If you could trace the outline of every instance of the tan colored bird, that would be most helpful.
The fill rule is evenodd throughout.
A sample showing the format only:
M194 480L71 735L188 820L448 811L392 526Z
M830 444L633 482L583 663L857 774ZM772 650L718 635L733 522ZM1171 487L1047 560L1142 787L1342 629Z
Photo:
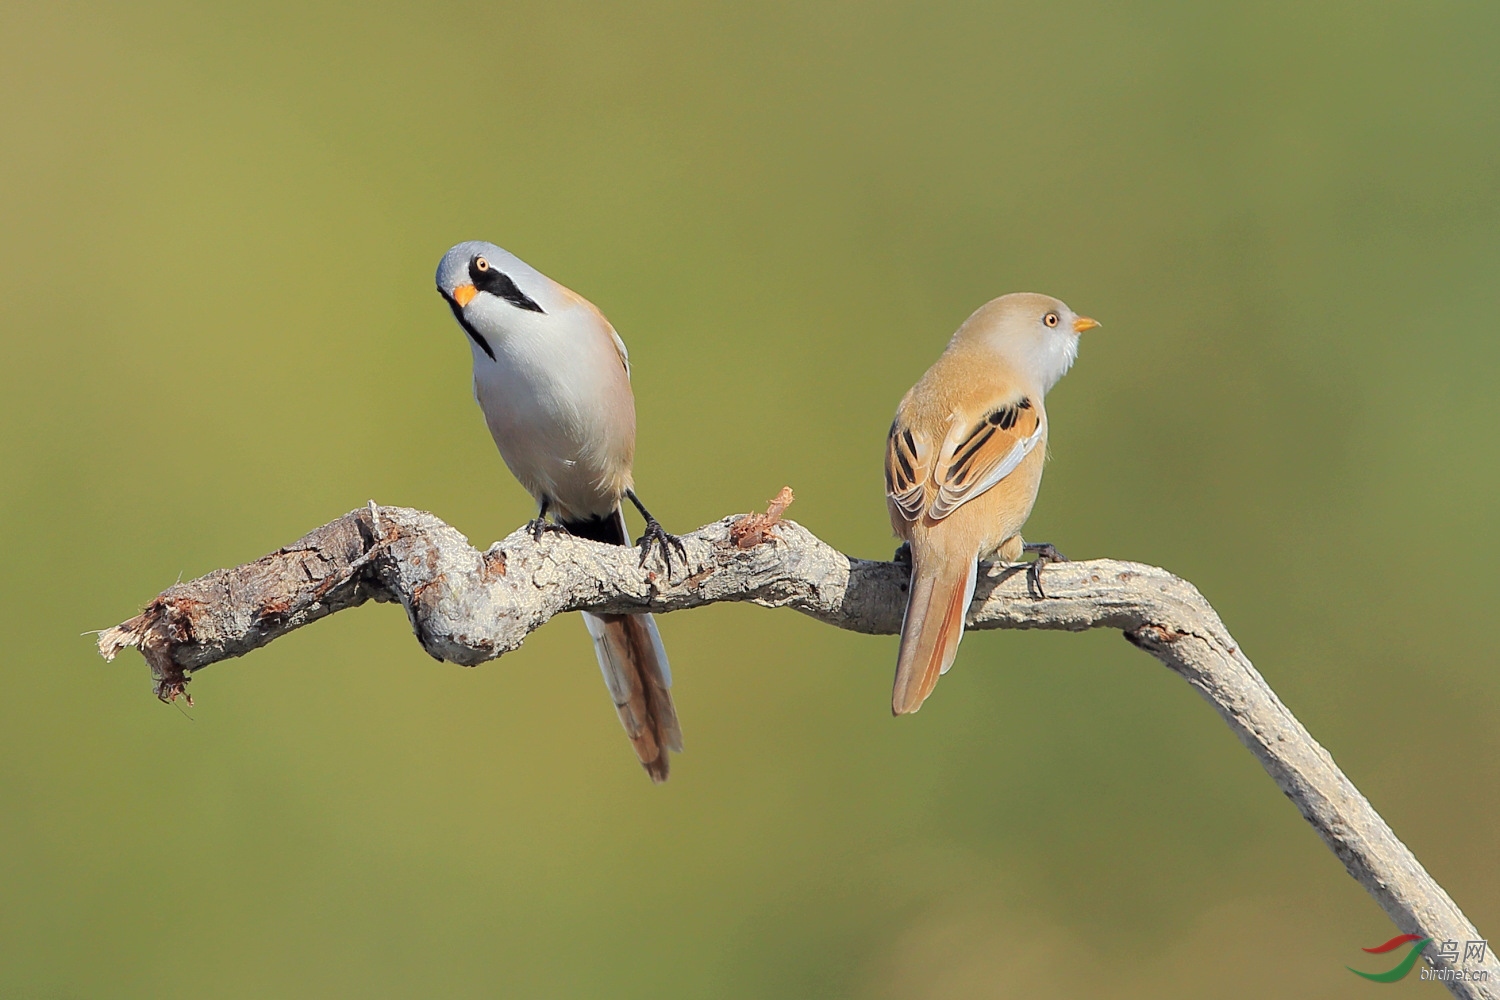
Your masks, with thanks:
M912 569L892 699L893 715L916 713L954 661L976 584L979 559L995 557L1014 564L1026 550L1038 554L1029 572L1033 587L1040 593L1040 568L1048 561L1062 559L1050 545L1025 545L1020 532L1035 502L1045 458L1048 428L1043 399L1076 359L1080 333L1100 325L1052 297L1031 293L1015 293L992 300L973 313L955 333L941 357L902 399L889 434L886 459L887 501L895 533L910 544Z
M646 533L640 540L642 564L655 543L670 575L672 546L685 556L681 541L666 533L634 493L632 467L635 445L635 414L626 346L603 314L591 303L494 244L475 241L453 246L439 264L435 284L471 343L474 393L505 463L540 506L531 528L537 539L546 530L559 530L607 544L629 545L621 501L628 499L646 520ZM651 614L583 614L601 671L623 725L641 763L654 782L667 780L670 751L682 751L681 733L671 695L671 676L667 657Z

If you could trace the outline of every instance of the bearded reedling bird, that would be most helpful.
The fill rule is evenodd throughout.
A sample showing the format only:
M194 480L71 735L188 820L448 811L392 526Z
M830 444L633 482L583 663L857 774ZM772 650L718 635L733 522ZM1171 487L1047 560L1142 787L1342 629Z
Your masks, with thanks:
M887 503L895 533L910 544L912 568L892 698L893 715L915 713L953 663L963 633L964 617L975 590L979 559L995 556L1014 564L1025 551L1038 555L1028 572L1031 585L1041 595L1040 570L1045 563L1063 558L1049 545L1025 545L1020 533L1036 499L1046 453L1047 421L1042 399L1076 360L1080 333L1100 325L1052 297L1018 292L995 299L976 310L954 334L943 354L901 401L889 433L886 456Z
M464 242L447 251L436 272L436 285L471 343L474 393L505 464L540 506L529 526L538 541L544 531L559 530L607 544L629 545L621 503L627 498L646 520L646 533L640 540L642 565L656 544L670 574L672 546L685 556L681 541L665 532L636 496L631 475L635 443L635 415L626 346L597 307L492 243ZM667 780L670 751L682 751L681 733L670 691L669 663L651 614L583 614L604 679L640 762L655 783Z

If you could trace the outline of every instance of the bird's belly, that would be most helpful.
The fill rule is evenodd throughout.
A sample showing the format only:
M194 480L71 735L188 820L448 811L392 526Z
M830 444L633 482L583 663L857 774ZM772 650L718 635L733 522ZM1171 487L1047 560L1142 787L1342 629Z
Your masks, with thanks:
M628 484L633 437L633 411L626 420L619 420L618 403L588 387L530 375L493 365L475 373L475 393L492 436L508 468L537 501L547 500L558 515L565 518L596 516L613 510Z

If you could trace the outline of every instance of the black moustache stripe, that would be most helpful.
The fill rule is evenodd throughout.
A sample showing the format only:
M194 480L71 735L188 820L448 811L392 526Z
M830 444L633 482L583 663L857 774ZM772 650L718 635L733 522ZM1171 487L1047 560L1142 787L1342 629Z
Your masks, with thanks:
M478 256L469 265L469 276L476 289L496 296L519 308L546 315L541 306L520 290L512 279L495 268L492 264L482 271L477 265Z
M466 320L461 306L455 300L447 299L448 303L456 319L466 333L484 352L492 361L496 359L495 354L485 338Z

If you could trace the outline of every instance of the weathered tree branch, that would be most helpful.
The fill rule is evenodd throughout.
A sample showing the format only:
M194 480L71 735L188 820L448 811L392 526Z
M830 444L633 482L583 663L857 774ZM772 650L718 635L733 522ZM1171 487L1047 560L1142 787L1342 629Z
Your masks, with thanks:
M403 604L419 643L435 658L471 666L514 650L535 629L557 614L572 611L671 612L728 600L791 608L838 628L876 634L899 632L907 577L904 565L848 558L793 522L765 525L728 517L683 537L688 559L668 576L656 560L641 569L635 552L550 532L538 540L519 530L482 553L450 526L427 512L370 504L253 563L179 584L160 594L141 614L100 634L99 651L108 660L125 647L138 647L152 668L157 696L169 701L182 693L191 673L219 660L240 656L308 623L369 600ZM970 628L1115 629L1182 677L1209 701L1357 880L1368 890L1401 931L1443 942L1478 940L1478 931L1257 673L1212 608L1193 586L1157 567L1107 560L1054 564L1045 571L1046 598L1033 597L1016 567L995 567L981 580L969 613ZM1498 1000L1500 963L1488 949L1484 961L1463 961L1459 969L1488 978L1447 983L1454 996Z

